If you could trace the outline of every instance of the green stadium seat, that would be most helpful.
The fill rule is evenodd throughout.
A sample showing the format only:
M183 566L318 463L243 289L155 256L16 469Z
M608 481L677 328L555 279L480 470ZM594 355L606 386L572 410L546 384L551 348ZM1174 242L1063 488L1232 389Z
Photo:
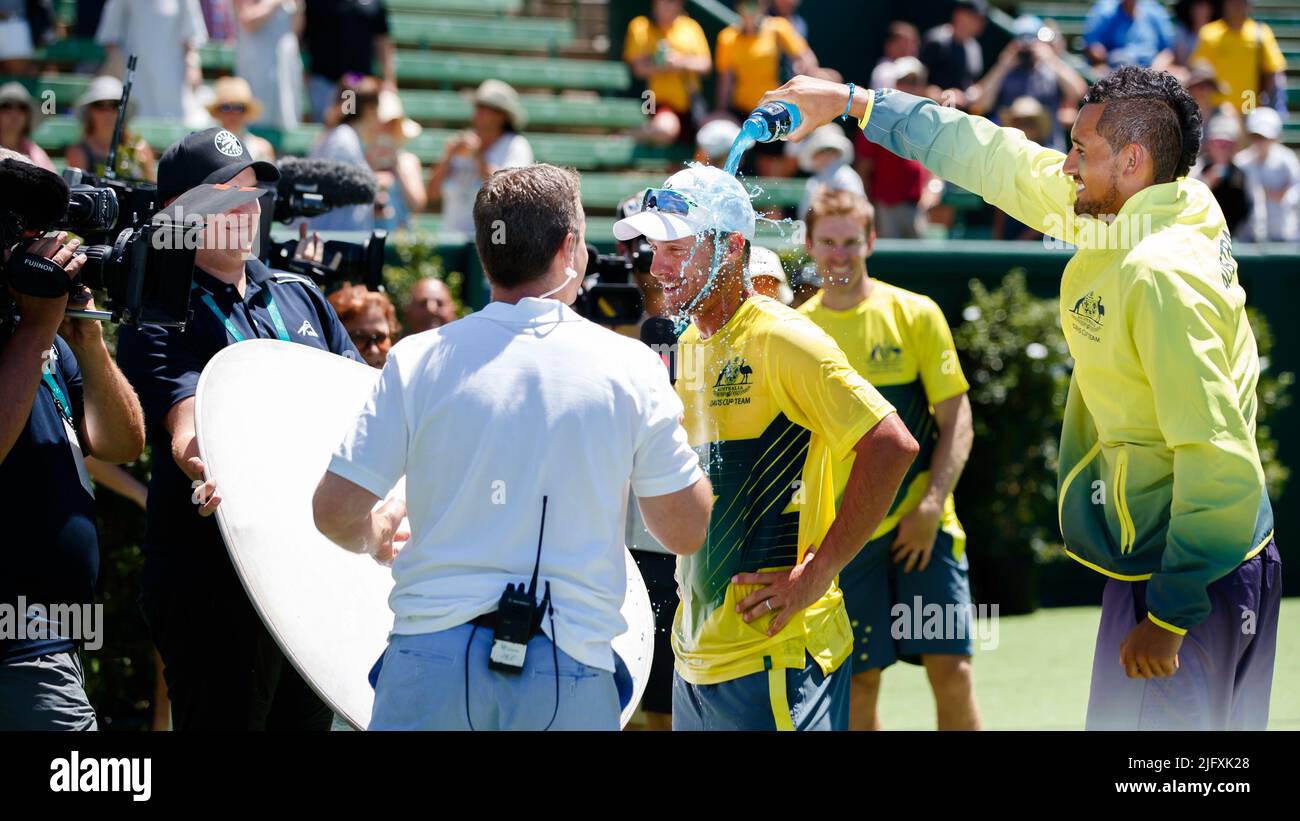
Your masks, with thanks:
M566 88L608 91L621 91L630 88L631 80L626 65L620 62L567 59L554 59L458 53L432 53L399 51L397 58L398 82L455 86L475 85L489 78L500 79L518 88Z
M0 76L0 82L17 81L24 85L33 97L40 98L47 92L53 92L57 110L69 110L83 93L92 79L90 75L64 74L62 75L48 75L37 77Z
M646 116L642 113L640 99L560 96L546 95L521 95L521 100L529 119L528 128L541 127L619 129L635 129L645 122ZM407 116L424 123L459 124L469 122L473 112L472 100L468 95L450 91L403 89L400 93Z
M631 137L619 135L530 134L528 138L538 161L570 166L582 169L626 167L631 164L637 148ZM59 152L79 139L80 125L74 116L63 115L47 117L34 135L37 142L48 151ZM318 124L307 124L286 133L258 129L254 131L270 139L280 154L306 155L322 129ZM188 130L181 124L173 121L136 118L131 123L131 130L144 137L153 147L161 150L185 134ZM407 146L425 165L441 158L444 143L457 132L449 129L427 129Z
M646 120L640 99L566 96L546 94L521 94L522 104L529 117L529 127L576 129L630 130L640 127ZM407 115L423 123L458 125L469 123L474 112L470 95L451 91L420 89L402 89L400 93ZM38 78L26 77L0 78L1 83L13 78L23 83L32 95L38 97L45 91L53 91L58 109L68 111L92 79L89 75L65 74L50 74Z
M87 38L68 37L54 42L38 50L35 59L69 65L91 63L98 64L104 60L104 49L96 42Z
M445 13L487 15L498 15L517 14L523 9L523 0L388 0L386 4L390 13L401 12Z
M507 51L537 51L548 52L571 43L575 36L575 26L571 20L548 18L491 18L435 16L413 13L390 13L389 24L392 39L399 45L407 46L491 49Z

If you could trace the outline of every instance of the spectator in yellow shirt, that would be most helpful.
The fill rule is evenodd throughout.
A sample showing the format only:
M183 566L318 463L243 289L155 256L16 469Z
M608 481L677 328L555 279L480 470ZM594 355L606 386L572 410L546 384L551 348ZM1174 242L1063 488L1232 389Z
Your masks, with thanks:
M719 33L716 46L717 90L717 110L731 110L743 121L767 90L782 84L779 75L782 55L791 58L795 74L815 73L818 67L817 59L806 41L786 18L767 16L767 0L742 0L735 8L741 19L737 25L728 26ZM785 160L785 143L775 141L757 145L750 153L753 158L755 172L763 176L791 176L794 164Z
M1226 91L1215 100L1215 105L1226 101L1240 110L1248 104L1250 108L1264 106L1273 108L1286 116L1286 61L1269 26L1252 19L1249 14L1252 0L1224 0L1222 18L1205 25L1200 31L1198 45L1190 60L1204 59L1213 66Z
M818 61L806 41L785 18L766 16L768 3L760 0L744 0L735 7L741 22L726 28L719 34L716 49L716 60L718 75L717 107L721 110L729 109L747 116L766 91L780 85L779 71L781 55L792 57L796 74L806 74L816 70Z
M684 12L684 0L653 0L650 17L638 16L630 22L626 33L623 56L635 77L647 84L644 107L651 118L638 137L646 141L659 144L694 141L694 132L703 116L705 105L700 97L700 77L712 71L712 60L707 38L699 24Z

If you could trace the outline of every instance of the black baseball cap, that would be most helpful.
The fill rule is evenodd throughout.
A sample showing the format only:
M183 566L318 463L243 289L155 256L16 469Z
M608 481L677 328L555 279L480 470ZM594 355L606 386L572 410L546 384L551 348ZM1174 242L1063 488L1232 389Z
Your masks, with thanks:
M246 168L253 168L259 181L274 182L279 180L279 171L272 163L254 160L240 140L232 133L224 128L214 127L201 131L193 132L167 148L158 163L158 202L161 204L201 184L227 183Z

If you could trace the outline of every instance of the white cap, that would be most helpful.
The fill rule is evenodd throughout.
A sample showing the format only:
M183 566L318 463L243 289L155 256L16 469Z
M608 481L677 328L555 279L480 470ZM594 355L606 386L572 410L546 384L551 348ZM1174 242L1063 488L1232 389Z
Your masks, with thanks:
M903 77L914 76L922 83L927 81L927 71L925 66L918 58L910 56L904 56L896 59L891 63L896 82Z
M711 161L725 158L740 132L740 126L732 120L727 118L718 118L710 121L701 126L696 137L696 145Z
M1249 134L1258 135L1273 140L1279 139L1282 128L1282 121L1278 112L1271 108L1259 107L1252 111L1246 118L1246 128Z
M1241 140L1241 128L1235 115L1221 114L1212 118L1209 123L1206 136L1206 140L1229 140L1235 143Z
M748 270L751 280L758 277L769 277L777 280L780 299L784 304L789 305L793 300L793 293L789 286L787 276L781 263L779 255L774 251L768 248L760 246L752 246L750 250L749 266Z
M653 241L672 241L712 230L722 234L740 233L748 240L753 240L755 233L755 216L748 192L736 178L716 167L693 164L669 178L663 187L679 193L692 202L688 214L666 213L650 208L618 221L613 227L615 238L626 241L642 235Z
M820 151L831 149L837 152L840 162L847 162L853 159L854 151L852 144L838 125L832 123L819 127L799 144L798 165L805 173L814 174L813 159Z

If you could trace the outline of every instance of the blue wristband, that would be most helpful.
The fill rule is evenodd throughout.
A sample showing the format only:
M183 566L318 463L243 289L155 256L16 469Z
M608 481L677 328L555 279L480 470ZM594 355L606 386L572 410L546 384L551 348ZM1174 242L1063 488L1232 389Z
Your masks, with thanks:
M855 90L855 85L852 81L848 83L849 91L849 96L844 113L840 117L841 121L845 121L849 118L851 106Z

